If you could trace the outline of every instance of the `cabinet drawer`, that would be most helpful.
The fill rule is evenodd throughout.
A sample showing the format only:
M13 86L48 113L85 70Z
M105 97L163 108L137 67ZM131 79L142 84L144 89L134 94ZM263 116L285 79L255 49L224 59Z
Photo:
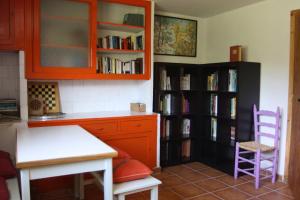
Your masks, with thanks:
M120 131L123 132L137 132L148 131L153 129L153 125L152 120L130 120L126 121L121 121L120 124Z
M81 126L93 134L97 135L102 134L115 134L117 131L117 122L101 122L97 123L89 124L84 124Z

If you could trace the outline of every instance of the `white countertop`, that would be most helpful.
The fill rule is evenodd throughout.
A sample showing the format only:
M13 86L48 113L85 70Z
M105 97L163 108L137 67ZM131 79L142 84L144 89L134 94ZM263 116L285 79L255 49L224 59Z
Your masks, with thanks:
M59 126L35 128L18 128L17 135L17 148L16 157L17 167L19 168L48 165L60 163L65 163L77 161L82 161L86 159L95 159L109 157L113 157L117 155L117 152L112 148L79 126L74 125L70 126Z
M122 111L101 111L99 112L81 113L77 113L65 114L63 117L54 119L48 119L44 120L40 119L29 119L29 122L40 121L46 121L65 120L86 119L93 118L100 118L119 117L136 116L153 115L158 113L148 112L140 112Z

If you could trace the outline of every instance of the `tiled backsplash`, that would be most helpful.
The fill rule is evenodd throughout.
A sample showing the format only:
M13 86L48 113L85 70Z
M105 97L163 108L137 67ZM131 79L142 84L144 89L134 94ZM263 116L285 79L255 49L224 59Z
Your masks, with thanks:
M152 111L152 81L112 81L90 80L67 80L65 81L59 81L59 85L60 95L62 107L62 111L66 113L88 112L103 111L112 111L129 110L130 106L128 105L132 102L141 102L147 104L147 111Z
M20 92L19 81L19 53L17 52L0 52L0 99L7 98L17 99L18 103L19 101Z

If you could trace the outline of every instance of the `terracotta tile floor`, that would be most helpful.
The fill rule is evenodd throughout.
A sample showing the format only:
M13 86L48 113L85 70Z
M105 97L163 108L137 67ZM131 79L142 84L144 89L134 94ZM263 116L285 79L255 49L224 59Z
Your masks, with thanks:
M281 182L277 182L273 184L269 181L262 181L261 186L258 190L255 190L252 177L246 176L241 177L237 180L230 176L224 173L209 167L201 163L195 162L187 164L164 168L162 172L153 175L162 181L162 185L159 186L159 200L179 200L183 199L190 200L244 200L248 199L253 200L289 200L294 199L287 185ZM59 191L36 196L32 199L45 200L69 200L73 199L72 195L73 191ZM85 188L85 200L96 200L102 195L99 189L95 185L90 185ZM126 200L149 200L150 192L142 192L136 194L127 196Z

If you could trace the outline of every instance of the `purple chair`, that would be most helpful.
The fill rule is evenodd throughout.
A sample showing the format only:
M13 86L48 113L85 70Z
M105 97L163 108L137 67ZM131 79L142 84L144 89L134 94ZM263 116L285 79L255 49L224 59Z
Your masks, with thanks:
M255 141L243 142L236 142L235 165L234 176L236 180L239 172L255 177L255 188L258 189L259 187L260 180L272 177L272 183L274 183L276 179L277 165L278 161L279 145L280 112L278 107L276 112L269 111L263 110L258 111L255 104L253 108L254 116L254 121ZM261 143L261 138L264 137L269 138L269 140L273 140L273 146L266 145ZM266 160L273 163L272 165L267 167L261 168L261 162ZM260 178L260 171L265 169L266 175ZM244 168L239 168L239 164L244 164ZM266 174L272 168L271 175ZM251 166L255 166L250 168L246 168L245 166ZM254 159L250 155L254 153ZM249 165L245 165L245 163L249 163ZM266 155L262 153L268 154Z

